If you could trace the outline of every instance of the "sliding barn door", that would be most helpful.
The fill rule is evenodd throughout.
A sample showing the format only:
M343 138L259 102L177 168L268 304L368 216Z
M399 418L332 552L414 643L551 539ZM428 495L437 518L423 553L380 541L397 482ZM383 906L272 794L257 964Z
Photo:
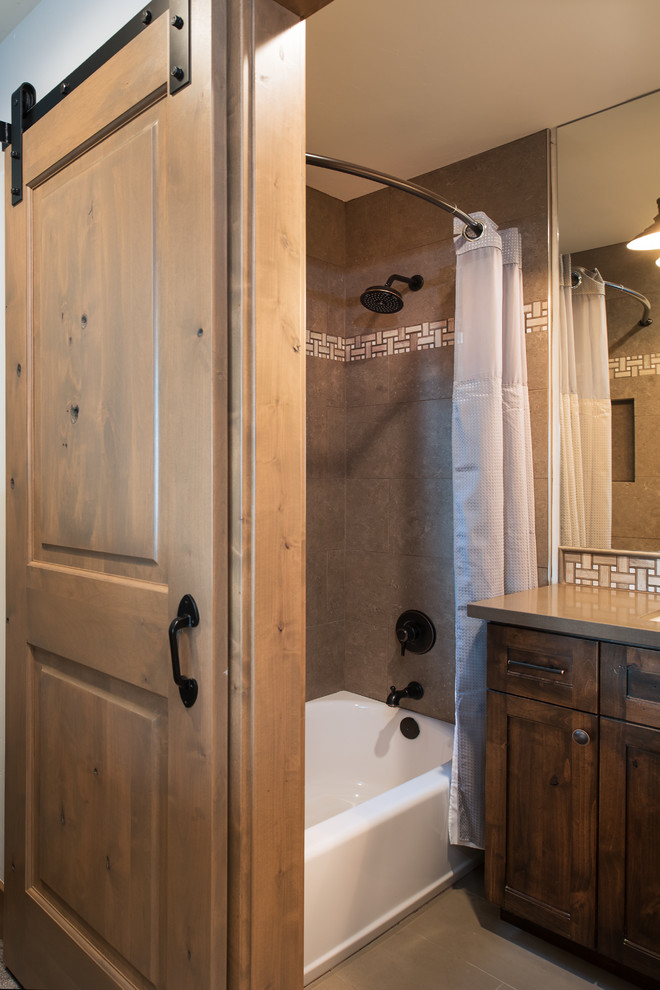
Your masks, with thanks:
M168 10L152 20L135 38L23 134L23 201L12 207L10 158L6 155L8 511L6 962L25 987L55 990L108 990L118 988L223 988L226 980L226 570L226 397L225 393L226 275L224 104L210 73L211 51L222 57L209 2L193 2L191 84L169 95ZM194 598L200 619L167 633L185 595ZM170 638L178 649L180 673L198 684L197 698L174 684ZM213 100L221 110L212 122Z

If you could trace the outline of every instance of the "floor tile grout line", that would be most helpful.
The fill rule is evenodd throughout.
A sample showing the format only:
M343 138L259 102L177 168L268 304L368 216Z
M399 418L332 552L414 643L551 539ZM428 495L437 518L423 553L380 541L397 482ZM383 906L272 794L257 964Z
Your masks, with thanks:
M465 959L466 964L494 980L500 980L500 977ZM500 984L494 990L518 990L514 986L500 981Z

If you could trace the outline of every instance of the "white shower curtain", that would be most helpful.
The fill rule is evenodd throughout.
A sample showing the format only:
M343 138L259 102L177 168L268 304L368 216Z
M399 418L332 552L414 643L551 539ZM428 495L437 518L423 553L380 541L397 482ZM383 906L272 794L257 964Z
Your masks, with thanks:
M466 616L468 602L536 586L537 580L531 440L524 331L520 238L517 230L498 232L497 227L484 213L474 214L486 227L477 241L463 237L464 224L455 220L456 274L455 352L453 418L454 558L456 610L456 720L449 815L450 841L483 849L486 715L486 623Z
M611 409L609 381L608 345L604 282L599 272L580 269L582 282L572 289L570 255L562 257L559 322L560 331L560 539L563 546L608 549L611 545L612 481L611 474Z

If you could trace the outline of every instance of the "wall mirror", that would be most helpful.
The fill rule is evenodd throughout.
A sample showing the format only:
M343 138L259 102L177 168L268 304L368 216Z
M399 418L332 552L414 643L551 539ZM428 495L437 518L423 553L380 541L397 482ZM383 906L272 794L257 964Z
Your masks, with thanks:
M660 268L656 264L660 251L632 251L625 244L650 225L658 211L656 201L660 195L660 90L557 128L557 189L559 257L570 255L571 270L598 271L605 284L606 355L611 421L611 548L631 551L660 552L660 459L656 453L660 424ZM591 549L606 549L607 542L575 541L566 538L564 496L562 490L562 544ZM652 307L647 315L642 300L613 286L623 286L646 298ZM571 454L563 447L561 456L563 484ZM569 349L560 334L559 364L565 361ZM593 497L605 505L605 495ZM640 326L648 315L653 322Z

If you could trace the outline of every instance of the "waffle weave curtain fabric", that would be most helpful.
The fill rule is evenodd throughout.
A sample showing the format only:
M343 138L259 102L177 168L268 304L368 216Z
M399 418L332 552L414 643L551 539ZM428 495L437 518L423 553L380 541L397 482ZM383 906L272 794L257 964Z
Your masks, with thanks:
M560 539L563 546L608 549L611 545L612 487L611 456L611 409L609 379L608 343L604 282L598 270L589 273L580 268L581 282L573 289L570 255L561 258L559 323L560 333Z
M467 616L467 603L537 586L537 574L531 438L524 327L520 236L516 229L501 232L483 212L472 215L486 225L479 240L465 238L462 223L455 221L456 275L455 356L453 396L452 471L453 476L456 663L456 719L450 800L449 829L451 842L483 849L486 716L486 623Z

